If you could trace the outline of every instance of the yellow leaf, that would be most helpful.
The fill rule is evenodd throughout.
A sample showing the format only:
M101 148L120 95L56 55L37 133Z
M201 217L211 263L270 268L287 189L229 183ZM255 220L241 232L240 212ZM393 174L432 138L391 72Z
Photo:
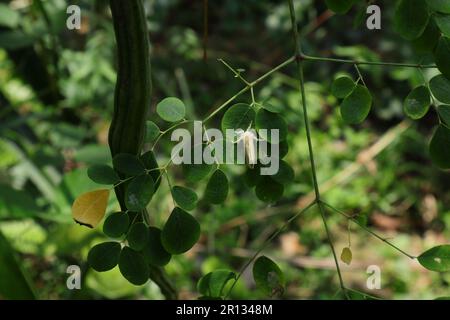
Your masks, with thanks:
M74 202L72 206L72 215L74 220L81 225L84 225L93 228L97 226L103 218L105 214L107 204L109 195L109 189L101 189L84 193L77 198Z
M347 264L348 265L350 265L352 260L352 252L350 248L348 247L344 247L341 254L341 261Z

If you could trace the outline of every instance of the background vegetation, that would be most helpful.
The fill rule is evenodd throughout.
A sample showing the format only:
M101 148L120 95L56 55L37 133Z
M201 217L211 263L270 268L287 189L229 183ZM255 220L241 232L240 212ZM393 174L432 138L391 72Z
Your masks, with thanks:
M131 285L115 270L97 274L86 266L86 257L90 247L104 240L103 233L74 224L70 214L72 202L81 193L97 187L86 175L88 165L111 162L106 135L113 109L116 57L115 40L107 1L75 1L82 9L82 29L70 31L65 28L67 2L62 0L36 1L0 1L0 258L13 267L0 269L0 297L22 298L30 295L23 279L32 287L35 295L42 299L101 298L162 298L158 288L150 282L140 287ZM336 73L356 75L353 67L329 63L305 63L306 89L321 191L330 203L351 213L361 213L373 229L413 255L418 255L430 247L447 242L450 237L449 174L432 165L427 147L437 118L432 111L420 123L407 120L402 110L403 100L412 88L435 75L439 71L398 68L360 67L374 98L374 105L367 121L357 127L344 124L339 114L338 102L329 92ZM293 47L288 7L284 1L209 1L208 14L207 57L205 55L203 1L145 0L151 42L153 89L151 115L157 102L168 96L176 96L185 101L189 118L201 119L240 89L243 84L216 59L221 58L237 68L243 68L246 79L254 79L293 54ZM197 298L196 282L202 275L221 267L238 270L264 241L295 212L313 199L307 148L294 65L290 65L260 84L255 90L257 101L271 98L271 102L282 107L289 126L289 152L286 159L295 170L295 181L288 187L282 200L273 206L267 206L256 198L242 178L244 167L226 166L231 188L227 202L219 207L200 202L194 213L202 227L202 238L188 254L174 257L166 269L183 298ZM433 63L432 57L398 36L392 29L393 1L375 1L382 9L382 30L369 31L365 26L365 2L358 3L346 16L333 16L323 1L303 0L296 6L305 53L354 59ZM351 235L353 261L350 266L342 265L344 281L349 286L366 292L366 267L377 264L382 270L382 289L368 293L384 298L411 298L428 299L449 294L450 274L429 272L358 228L348 227L347 221L337 214L328 218L339 254ZM276 261L285 274L287 286L283 299L336 299L339 284L319 212L311 210L291 224L263 253ZM166 220L173 206L168 186L164 182L148 208L158 225ZM250 272L246 272L233 291L232 298L264 298L266 294L256 290ZM66 289L67 265L78 264L83 270L82 291ZM157 150L158 161L166 162L173 144L165 136ZM175 170L172 179L183 181L182 170ZM115 210L118 205L111 196L107 212ZM150 115L163 129L168 125ZM205 185L200 185L197 193L202 196ZM242 97L242 102L249 102L250 95Z

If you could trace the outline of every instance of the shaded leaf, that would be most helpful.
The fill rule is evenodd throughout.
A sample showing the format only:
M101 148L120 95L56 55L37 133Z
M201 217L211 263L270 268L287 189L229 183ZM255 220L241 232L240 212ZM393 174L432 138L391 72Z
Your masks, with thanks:
M258 182L255 189L255 193L258 198L262 201L269 203L274 203L280 199L283 195L284 189L283 185L279 183L273 179L269 176L261 176L261 178Z
M287 162L283 160L279 160L279 169L277 173L272 176L271 175L272 179L281 184L287 184L292 183L295 177L295 173L293 169Z
M23 263L19 263L19 261L15 255L14 251L8 241L0 231L0 277L1 281L0 290L0 296L4 299L35 299L36 297L35 293L30 281L27 276L22 267Z
M261 105L262 108L270 112L275 113L279 113L283 112L284 108L282 104L279 102L274 101L273 99L269 99L268 101L264 101Z
M230 107L225 113L222 119L221 124L222 129L224 132L228 129L238 130L237 129L247 130L250 125L255 122L255 112L251 106L247 104L243 103L239 103Z
M450 126L450 105L441 105L437 107L438 113L441 120L442 121L448 125L446 126Z
M158 126L153 122L151 121L147 121L146 124L146 130L145 141L149 143L153 143L158 137L160 134L160 130Z
M435 48L434 55L436 64L441 73L448 79L450 80L450 58L449 60L450 54L450 38L442 36L439 40L437 47Z
M227 283L231 280L236 279L236 274L229 270L225 270L219 269L205 275L198 281L197 288L200 294L212 298L221 298L224 294L223 290Z
M113 166L115 170L119 172L129 176L133 176L142 174L145 170L144 166L137 156L132 154L122 153L114 156L113 161Z
M159 266L163 266L170 262L171 254L166 251L163 246L161 240L161 230L155 227L148 227L148 240L142 250L143 255L146 262L151 265Z
M134 250L139 251L143 249L146 244L148 240L148 231L147 227L144 223L140 222L139 222L132 225L127 236L128 245Z
M90 266L95 270L99 272L107 271L113 269L118 263L121 250L121 245L117 242L105 242L94 246L90 249L87 260Z
M350 77L346 76L342 76L342 77L337 78L333 81L331 89L331 93L337 98L344 98L350 94L354 89L356 85L356 83Z
M425 30L419 38L413 40L412 45L417 52L421 53L425 53L432 52L436 46L441 35L441 33L434 20L435 19L430 19L428 24Z
M344 14L348 12L352 7L354 3L354 0L325 0L325 2L328 8L334 12L340 14Z
M257 287L264 291L268 296L280 295L284 292L285 280L284 275L280 268L277 265L277 264L270 259L264 256L260 256L255 262L253 266L253 277Z
M154 185L153 180L151 176L147 174L136 177L132 179L129 185L127 186L125 194L125 203L128 210L136 212L144 210L151 199L154 193Z
M141 254L128 247L124 247L120 253L119 262L119 268L122 275L131 283L135 285L142 285L146 283L149 277L149 267Z
M228 178L226 176L220 169L217 169L210 178L207 184L204 197L206 201L212 204L220 204L224 202L228 196L229 186Z
M152 178L154 183L154 192L158 189L161 182L161 170L157 169L159 168L154 152L150 150L141 155L140 159L144 165L145 169L150 170L148 173Z
M110 166L106 165L94 165L90 167L89 166L87 173L90 179L95 182L99 184L110 184L112 185L117 183L121 180L120 179L115 171Z
M434 134L429 147L429 151L434 164L442 169L450 169L450 129L443 125L439 125Z
M178 205L180 207L186 210L192 210L196 207L198 199L198 197L196 193L192 190L188 188L180 186L174 186L171 191L172 191L172 195L175 201Z
M183 169L185 177L187 181L193 183L198 182L207 177L215 166L204 163L201 163L203 164L189 164L183 165Z
M372 103L372 97L369 91L365 86L357 85L350 95L347 96L343 101L340 108L341 115L345 122L349 124L358 124L364 121L368 115L370 111Z
M394 27L397 32L403 37L408 40L413 40L418 38L424 31L427 26L429 19L429 14L427 4L422 0L400 0L399 4L395 10L394 19Z
M192 248L193 246L198 240L200 236L200 225L194 217L180 208L175 207L163 228L161 236L162 244L166 251L172 254L180 254L185 252Z
M105 219L105 221L103 227L103 231L107 236L111 237L116 238L120 237L127 232L129 225L129 219L128 214L127 214L123 212L115 212L111 214Z
M285 140L288 132L286 122L283 117L278 114L268 111L264 109L260 109L256 116L256 127L258 130L258 134L264 139L272 143L278 143ZM271 130L278 130L278 141L272 141Z
M431 92L435 98L444 103L450 104L450 81L446 77L441 74L432 78L429 83Z

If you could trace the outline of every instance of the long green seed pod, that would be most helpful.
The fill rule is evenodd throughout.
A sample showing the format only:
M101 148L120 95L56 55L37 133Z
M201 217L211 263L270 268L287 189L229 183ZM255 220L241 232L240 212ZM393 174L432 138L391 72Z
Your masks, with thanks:
M140 155L144 137L146 116L149 109L151 96L151 72L148 34L142 0L110 0L110 6L112 14L118 51L118 72L115 93L115 101L113 118L109 131L109 144L112 156L121 153ZM176 299L177 295L175 290L167 279L162 269L151 266L150 278L159 286L166 299ZM126 208L124 201L124 189L122 185L114 190L121 206L125 212Z
M109 133L109 142L112 154L123 153L139 154L143 143L146 114L149 108L151 95L151 74L149 50L149 43L144 12L141 0L110 0L118 51L118 73L116 86L114 114Z

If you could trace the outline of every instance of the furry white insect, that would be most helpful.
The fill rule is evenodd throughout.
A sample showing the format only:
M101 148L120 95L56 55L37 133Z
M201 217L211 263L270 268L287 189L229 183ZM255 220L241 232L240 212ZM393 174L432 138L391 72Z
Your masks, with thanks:
M251 122L249 126L245 131L241 129L236 130L237 140L233 143L238 143L242 140L244 144L244 148L246 156L247 163L252 169L256 163L257 165L257 146L256 142L263 140L258 138L255 130L251 129Z

